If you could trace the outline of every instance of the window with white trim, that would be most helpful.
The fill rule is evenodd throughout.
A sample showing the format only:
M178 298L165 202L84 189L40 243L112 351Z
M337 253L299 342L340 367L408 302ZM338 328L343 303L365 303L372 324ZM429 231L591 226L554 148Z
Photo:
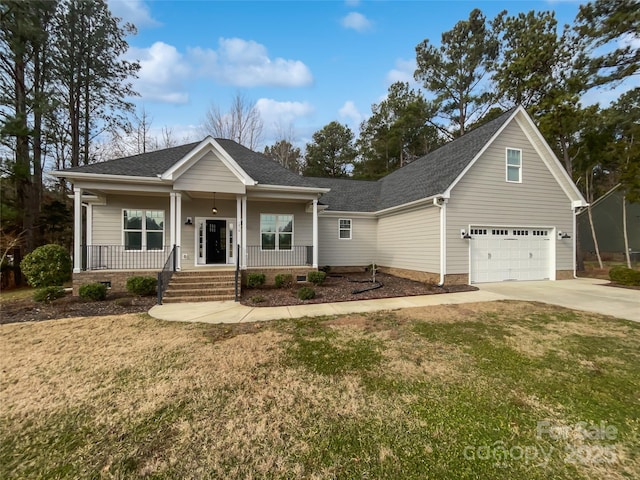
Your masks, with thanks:
M292 250L293 244L293 215L287 214L261 214L260 218L261 250Z
M522 152L520 149L516 149L506 148L506 182L521 183L522 181Z
M123 209L123 237L125 250L135 251L138 250L162 250L164 247L164 211L158 210Z
M339 219L339 239L348 239L348 240L352 239L352 219Z

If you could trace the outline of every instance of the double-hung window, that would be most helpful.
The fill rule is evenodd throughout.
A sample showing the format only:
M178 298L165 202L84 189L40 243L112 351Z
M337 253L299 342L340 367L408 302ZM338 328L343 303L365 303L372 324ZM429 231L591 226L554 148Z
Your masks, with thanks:
M285 214L261 214L260 221L261 245L261 250L292 250L293 244L293 215Z
M125 250L159 250L163 249L164 237L164 211L160 210L125 209L123 212L123 233Z
M522 183L522 151L519 149L515 149L507 148L506 153L506 182Z
M339 239L343 239L350 240L352 237L352 223L351 219L339 219Z

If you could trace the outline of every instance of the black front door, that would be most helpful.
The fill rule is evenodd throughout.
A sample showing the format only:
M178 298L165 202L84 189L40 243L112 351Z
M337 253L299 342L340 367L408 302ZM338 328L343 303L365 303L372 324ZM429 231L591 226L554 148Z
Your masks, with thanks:
M206 263L209 264L226 263L226 220L206 220Z

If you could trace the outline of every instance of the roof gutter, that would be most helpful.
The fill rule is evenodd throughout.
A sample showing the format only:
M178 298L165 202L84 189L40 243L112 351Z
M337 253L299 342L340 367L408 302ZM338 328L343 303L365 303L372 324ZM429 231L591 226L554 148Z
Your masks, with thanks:
M151 177L105 174L98 174L78 172L50 171L48 174L58 178L63 178L73 180L89 180L113 182L153 184L170 184L171 182L158 177Z
M437 205L436 199L440 198L444 200L450 197L446 194L438 194L428 197L420 199L410 202L380 210L375 212L376 215L383 215L388 213L392 213L415 207L432 204Z
M278 185L274 185L259 184L251 186L251 190L258 191L280 191L284 192L307 193L312 193L323 194L329 192L331 188L311 187L287 186Z

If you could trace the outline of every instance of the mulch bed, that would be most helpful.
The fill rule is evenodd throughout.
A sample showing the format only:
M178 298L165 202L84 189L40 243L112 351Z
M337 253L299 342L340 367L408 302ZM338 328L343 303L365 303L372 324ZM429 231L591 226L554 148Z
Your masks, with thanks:
M3 302L0 306L0 324L49 320L63 318L97 316L147 312L156 302L156 297L137 297L125 294L109 294L104 301L89 301L69 295L49 303L38 303L29 298Z
M376 280L382 283L383 287L357 294L351 293L355 290L361 290L373 285L369 283L358 283L371 279L371 273L354 273L341 275L329 275L322 286L315 286L307 284L298 284L290 288L277 288L273 287L255 288L243 288L241 300L242 304L253 307L284 306L338 302L408 296L448 293L477 290L477 288L469 285L454 285L441 287L431 284L414 281L381 273L376 275ZM297 298L296 293L304 285L311 286L317 294L314 299L304 301Z

